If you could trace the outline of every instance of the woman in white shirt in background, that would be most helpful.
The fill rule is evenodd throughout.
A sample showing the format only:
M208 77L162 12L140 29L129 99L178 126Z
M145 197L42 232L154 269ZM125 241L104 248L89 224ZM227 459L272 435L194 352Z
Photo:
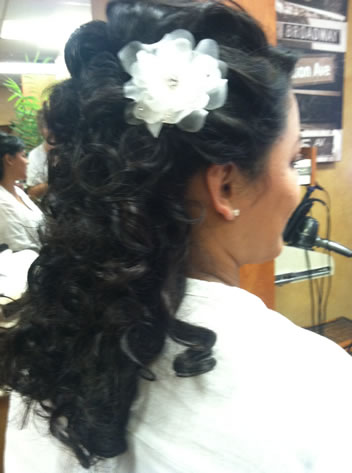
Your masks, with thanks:
M30 249L38 251L40 246L38 233L38 229L42 221L43 215L41 211L20 187L16 185L16 181L26 179L27 159L23 142L17 137L1 132L0 135L0 243L6 243L12 251L19 251L25 249Z
M28 155L27 182L28 190L28 195L34 200L41 200L47 191L48 185L48 160L47 162L48 153L52 147L47 141L49 133L44 118L43 109L37 112L37 120L38 128L44 140L40 145L30 151Z

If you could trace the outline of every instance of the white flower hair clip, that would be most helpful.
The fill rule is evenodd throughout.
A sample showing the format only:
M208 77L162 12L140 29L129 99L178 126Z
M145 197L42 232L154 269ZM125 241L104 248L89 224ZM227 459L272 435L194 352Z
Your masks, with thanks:
M195 41L193 35L188 31L180 29L165 35L159 42L152 44L145 44L135 41L128 44L119 51L118 56L124 69L132 77L123 87L125 97L134 101L126 107L126 119L129 124L138 124L145 123L148 129L154 137L158 137L164 123L175 124L183 130L190 132L197 132L202 128L209 110L213 110L223 106L227 97L227 82L225 78L227 67L223 61L218 60L218 44L213 39L203 39L194 50Z

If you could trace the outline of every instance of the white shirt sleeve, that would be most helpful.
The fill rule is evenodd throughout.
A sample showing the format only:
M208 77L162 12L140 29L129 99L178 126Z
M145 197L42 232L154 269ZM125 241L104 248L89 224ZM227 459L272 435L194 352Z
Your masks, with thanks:
M32 250L24 250L16 252L13 252L9 249L0 252L0 294L16 299L26 290L27 284L27 276L28 270L33 261L38 257L38 253ZM0 305L9 302L9 300L5 298L4 299L0 298Z
M43 142L41 145L31 151L28 156L27 179L27 185L30 187L47 182L48 177L47 164L47 154L44 147Z

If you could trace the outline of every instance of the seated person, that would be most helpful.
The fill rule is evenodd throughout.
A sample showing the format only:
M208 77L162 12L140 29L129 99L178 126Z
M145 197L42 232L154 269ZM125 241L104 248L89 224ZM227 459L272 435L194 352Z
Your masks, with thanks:
M44 140L41 144L29 152L28 157L27 181L28 189L28 193L31 198L35 200L40 200L47 191L48 172L47 167L47 154L51 147L46 140L48 137L48 130L44 119L43 112L40 110L37 115L38 128Z
M38 207L15 182L26 178L27 159L24 149L24 144L19 138L4 133L0 133L0 243L8 245L11 250L16 251L27 249L38 251L40 246L38 235L38 228L42 220L42 212Z

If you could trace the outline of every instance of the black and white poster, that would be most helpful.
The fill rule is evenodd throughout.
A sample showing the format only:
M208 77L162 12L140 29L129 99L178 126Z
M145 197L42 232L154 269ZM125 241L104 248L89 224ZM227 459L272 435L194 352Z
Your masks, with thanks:
M302 128L302 140L304 146L318 146L318 162L324 162L337 161L341 159L342 130L342 111L345 55L347 40L347 0L296 0L292 1L276 0L277 20L277 35L279 44L296 52L299 57L293 77L293 85L300 109Z

